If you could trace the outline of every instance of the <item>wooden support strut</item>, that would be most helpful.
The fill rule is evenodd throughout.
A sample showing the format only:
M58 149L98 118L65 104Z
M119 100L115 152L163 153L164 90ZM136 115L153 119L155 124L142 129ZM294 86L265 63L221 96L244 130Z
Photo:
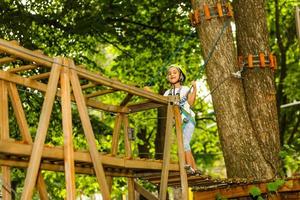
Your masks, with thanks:
M103 197L105 200L109 200L110 198L110 194L107 183L105 177L105 175L102 163L99 156L98 157L98 152L92 127L91 123L89 119L88 111L86 106L84 97L82 92L77 73L73 68L75 67L73 65L71 70L71 82L73 91L77 105L79 111L80 117L84 131L86 137L88 142L90 154L92 159L94 168L96 175L98 181L102 192Z
M29 131L29 127L27 123L25 113L23 109L21 100L20 99L16 85L13 83L9 83L9 94L14 112L16 117L17 123L19 127L22 138L23 141L28 144L32 144L33 142ZM40 198L40 199L45 200L49 199L48 198L48 194L46 189L46 185L43 177L41 173L41 171L40 170L38 175L37 182L37 187L39 192Z
M57 88L60 71L61 66L58 64L54 64L52 68L43 105L36 135L36 138L33 145L32 153L30 159L28 168L25 180L24 187L21 198L22 200L26 200L31 199L33 192L34 185L36 181L38 173L41 160L42 152L43 147L47 132L49 124L50 118L51 113ZM61 63L61 58L56 58L56 63Z
M164 200L166 199L167 189L168 178L170 161L171 140L172 126L173 116L172 105L169 103L167 107L167 115L166 126L165 139L163 157L163 162L162 173L161 177L159 195L159 199Z
M178 154L180 173L181 189L182 195L182 199L184 200L188 200L188 186L187 175L185 169L184 170L185 160L184 149L183 142L182 123L181 117L180 110L178 105L174 105L173 108L174 115L175 119L175 123L177 139L178 149Z
M3 140L7 140L9 137L9 126L8 107L8 95L7 84L4 80L0 80L0 103L1 101L0 110L1 110L0 115L0 139ZM4 166L1 167L2 175L2 196L3 200L9 200L12 198L11 193L11 182L10 167Z
M62 121L64 137L64 156L65 176L66 182L67 200L75 200L76 196L75 181L75 175L74 154L72 134L72 122L71 103L71 99L70 76L70 72L69 68L65 67L62 68L62 69L60 82L61 80L61 85L62 105L61 103L62 111ZM71 64L73 62L72 60L64 59L64 64L67 65Z

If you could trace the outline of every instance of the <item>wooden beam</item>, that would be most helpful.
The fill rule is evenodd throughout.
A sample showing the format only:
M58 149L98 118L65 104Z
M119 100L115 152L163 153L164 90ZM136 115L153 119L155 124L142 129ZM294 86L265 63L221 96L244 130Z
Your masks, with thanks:
M94 74L83 69L79 68L76 69L76 70L80 76L85 78L91 81L96 82L109 87L124 91L130 94L143 97L152 101L161 103L166 104L168 103L168 98L161 95L147 91L143 89L128 85L126 85L118 81L110 79L106 77L102 76L98 74Z
M0 40L0 51L5 52L12 55L23 59L28 61L35 62L40 65L42 65L48 67L52 67L53 63L54 63L54 59L42 54L35 52L32 51L22 47L17 44L14 44L8 41L1 39Z
M161 180L160 185L159 195L159 199L166 199L167 190L168 178L170 163L170 158L171 142L172 130L173 114L172 105L168 104L167 111L166 129L165 136L164 150L163 157L163 164Z
M9 139L9 124L8 105L8 97L7 82L0 80L0 112L0 140L5 140ZM2 183L4 187L2 187L2 196L3 200L10 200L12 196L11 195L11 182L10 167L4 166L1 167L2 175Z
M136 182L134 182L134 186L137 192L139 193L148 200L158 200L158 198L153 194L140 185Z
M299 46L300 44L300 8L297 6L296 5L295 16L296 26L298 38Z
M9 63L16 60L16 58L10 57L2 57L4 58L0 58L0 65L2 65L8 63Z
M5 71L1 71L0 69L0 79L2 79L11 82L21 85L38 90L42 92L46 92L47 86L47 85L31 79L22 77L15 74L10 73ZM91 107L94 108L110 112L116 112L114 113L121 112L127 113L129 108L112 105L105 104L92 99L86 101L86 104ZM59 91L55 94L60 97L61 95L60 91ZM74 97L72 96L71 98L73 102L74 101Z
M76 196L75 181L75 176L74 153L73 145L72 130L72 123L71 102L71 98L70 77L69 68L63 67L62 70L60 81L61 86L62 104L61 103L62 111L62 121L64 137L64 161L65 169L66 189L67 193L66 198L68 200L75 200ZM68 65L71 61L64 59L64 64Z
M20 131L23 141L27 143L32 144L32 140L31 135L29 131L29 126L28 126L24 110L23 111L22 103L19 96L16 85L13 83L9 83L9 94L11 101L12 105L15 115Z
M17 89L16 85L14 83L10 83L9 86L9 94L13 108L15 114L22 138L25 143L32 144L32 139L29 131L29 127L27 123L25 113L23 109L22 105ZM40 171L38 176L37 185L38 190L40 195L41 200L47 200L48 198L47 190L46 189L46 185L42 176L41 171Z
M32 197L34 187L37 177L41 160L42 154L43 145L45 140L49 124L52 109L57 88L58 81L60 73L61 66L58 64L54 64L52 68L47 89L45 96L44 102L42 108L35 140L33 146L32 152L25 180L24 187L21 198L23 200L31 199ZM55 61L57 63L61 63L62 58L56 58Z
M99 156L98 157L98 152L92 127L89 117L87 107L86 107L84 98L79 81L79 79L77 73L74 69L71 69L71 73L70 71L71 77L71 82L73 91L78 109L80 116L85 135L88 143L91 157L93 162L94 168L98 182L99 182L103 197L108 200L110 199L110 194L107 183L105 177L105 175L102 163Z
M194 199L197 200L214 200L216 199L216 195L219 194L224 198L236 198L250 196L249 192L252 187L258 187L263 195L264 193L268 193L267 186L268 183L260 183L258 184L253 184L234 186L229 187L203 191L195 191L194 194ZM299 177L296 179L288 179L282 187L277 190L278 193L291 192L300 191L300 181Z
M28 168L28 162L23 160L14 160L0 159L0 165L9 167L24 168ZM65 169L63 164L55 164L42 162L40 166L41 169L43 170L60 172L64 172ZM95 173L93 169L93 167L81 166L75 166L75 172L78 174L95 175ZM119 177L129 177L133 175L131 174L130 174L126 171L107 171L106 174L110 176Z
M50 74L50 72L45 72L47 73L43 73L35 75L28 77L29 78L33 80L39 80L49 78Z
M188 190L188 185L187 176L186 172L184 168L185 162L185 158L183 142L183 136L182 127L181 123L182 123L180 111L178 105L174 105L173 108L174 115L175 119L175 124L177 139L177 144L178 150L177 148L178 153L179 165L180 171L181 189L182 194L181 198L184 200L188 200L189 199Z
M85 98L91 98L99 96L106 94L112 93L118 90L112 89L106 89L108 90L103 90L97 91L93 93L86 95L85 94Z
M144 101L146 102L132 104L127 106L128 110L129 108L130 113L133 113L142 111L150 109L158 108L166 105L158 103L157 103L150 101Z
M101 161L104 165L109 166L113 168L121 168L143 170L162 170L162 160L155 160L137 159L131 158L133 159L128 159L124 157L116 156L112 156L108 154L104 154L99 152L98 155ZM26 144L18 142L6 141L0 141L0 155L12 155L24 157L29 157L31 154L33 146L32 144ZM54 147L44 146L42 152L42 156L43 160L48 160L46 159L62 161L64 160L64 151L62 147ZM81 163L92 164L91 157L87 151L78 150L74 152L74 158L76 163ZM178 163L170 163L170 171L179 171Z
M23 71L25 71L38 68L40 66L36 65L25 65L20 67L8 69L7 71L11 73L15 73Z
M97 84L93 83L89 83L81 86L82 90L93 87L97 86Z

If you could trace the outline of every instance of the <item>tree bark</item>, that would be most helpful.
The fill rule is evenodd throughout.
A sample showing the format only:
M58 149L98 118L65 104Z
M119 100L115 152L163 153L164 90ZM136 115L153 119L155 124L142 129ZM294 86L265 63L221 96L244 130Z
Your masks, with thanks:
M241 79L234 78L231 73L238 71L237 58L233 37L230 24L226 29L217 45L215 50L206 67L206 72L208 84L212 93L213 104L216 115L218 130L223 151L226 168L228 177L260 178L265 177L270 177L273 175L272 170L268 162L264 158L257 140L256 134L252 126L252 122L248 114L248 110L246 106L246 97ZM218 38L223 27L227 19L223 18L214 18L210 20L203 20L202 16L201 24L196 27L202 47L204 58L207 59L209 53L213 47L214 42ZM207 1L199 0L201 1L192 1L193 8L199 8L203 13L203 5L205 2L211 5L216 5L217 1L213 0Z
M268 67L251 70L246 70L243 75L243 83L245 91L247 108L251 121L252 128L254 129L255 137L263 154L263 159L268 165L268 172L263 178L271 178L278 175L281 167L280 163L279 154L280 149L279 126L276 99L276 91L274 77L274 71ZM266 55L268 55L270 51L268 44L268 33L265 9L265 0L246 0L242 1L236 0L234 4L235 17L237 33L237 49L239 55L247 56L249 54L257 54L262 52Z

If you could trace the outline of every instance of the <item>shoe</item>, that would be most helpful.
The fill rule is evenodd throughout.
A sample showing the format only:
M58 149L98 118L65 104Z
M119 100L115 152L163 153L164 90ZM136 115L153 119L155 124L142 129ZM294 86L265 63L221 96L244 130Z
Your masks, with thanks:
M186 171L188 174L192 174L192 175L196 173L196 170L194 169L189 165L185 165L184 167Z

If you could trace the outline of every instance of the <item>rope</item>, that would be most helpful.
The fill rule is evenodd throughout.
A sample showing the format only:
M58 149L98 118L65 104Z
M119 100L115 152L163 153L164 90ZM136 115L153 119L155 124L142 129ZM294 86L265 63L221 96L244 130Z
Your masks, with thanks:
M209 52L205 61L203 65L201 66L200 67L199 76L203 74L202 73L206 66L210 60L215 50L217 45L221 38L221 37L223 34L225 30L230 23L230 19L227 19L224 24L218 36Z

